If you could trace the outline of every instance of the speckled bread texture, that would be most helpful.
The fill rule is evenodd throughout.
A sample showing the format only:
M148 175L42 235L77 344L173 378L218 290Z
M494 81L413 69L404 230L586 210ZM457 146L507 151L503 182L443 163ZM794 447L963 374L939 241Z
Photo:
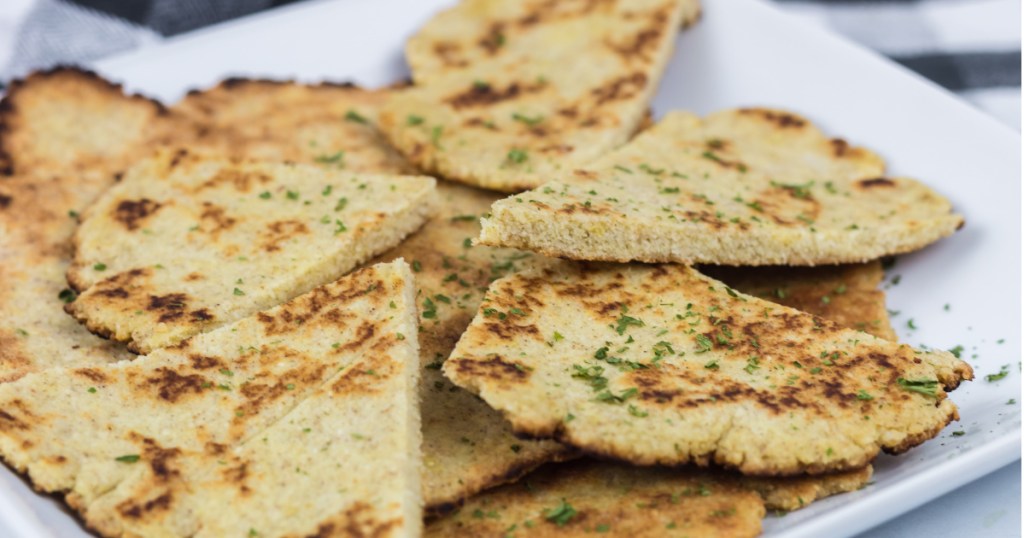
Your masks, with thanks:
M415 273L420 321L421 384L420 390L423 431L423 453L424 463L423 494L428 511L436 513L451 510L465 498L481 490L514 480L542 463L572 456L576 452L555 441L518 439L502 416L474 395L455 386L442 375L440 368L475 313L489 284L495 279L520 269L546 262L542 258L531 253L507 249L466 245L479 231L478 219L500 195L449 182L438 182L439 208L436 215L418 232L377 259L386 260L402 257L412 264Z
M120 88L86 71L59 67L10 84L0 105L0 289L0 382L14 380L29 372L50 367L101 363L119 360L130 355L123 349L91 334L63 312L64 300L72 297L64 276L70 260L69 240L77 223L77 214L115 181L115 176L132 161L149 153L151 145L172 136L188 136L180 116L147 99L123 94Z
M506 277L493 283L479 312L443 367L445 375L456 384L477 394L508 419L519 434L554 438L587 451L643 465L695 463L701 465L713 463L753 475L813 474L864 467L882 450L898 454L933 437L958 414L945 392L973 375L969 366L946 352L925 353L837 325L817 317L742 294L685 266L578 265L569 264Z
M420 529L419 428L416 389L418 375L416 331L412 276L401 261L362 270L275 308L129 362L74 369L57 368L31 374L0 387L0 453L10 466L27 474L39 491L63 493L87 524L104 536L209 536L244 535L252 529L261 536L368 534L411 537Z
M826 136L806 119L785 111L762 109L734 109L715 113L703 119L686 112L673 112L625 146L582 168L560 176L540 188L496 202L479 238L483 244L528 249L555 256L583 260L701 263L736 265L812 265L861 262L918 249L952 233L964 223L962 217L952 213L950 202L926 186L911 179L880 177L885 169L881 159L869 151Z
M205 149L234 157L311 163L347 171L405 174L416 172L411 165L386 143L375 127L377 111L391 90L367 90L348 84L301 84L297 82L232 78L208 89L191 92L172 108L203 126L205 135L198 143Z
M738 291L822 317L845 327L863 331L878 337L893 341L898 339L891 326L885 300L885 293L878 288L884 277L884 272L880 260L859 264L812 267L747 267L705 266L698 268L701 272L726 284Z
M265 309L335 279L367 259L399 243L402 238L419 228L429 216L435 181L427 177L345 173L316 166L226 160L177 150L168 150L135 166L83 214L82 224L74 235L75 255L67 279L82 294L66 309L92 331L129 344L130 349L144 353Z
M588 162L626 142L641 123L672 51L678 29L683 21L695 18L699 10L698 0L648 0L525 2L518 0L466 0L434 17L407 43L406 52L416 86L396 94L381 111L380 128L396 148L419 168L446 178L494 190L513 192L538 186L555 174Z
M457 514L429 523L426 530L427 537L465 536L470 537L498 536L533 537L592 536L596 535L649 537L682 536L693 538L753 537L759 535L766 509L790 509L830 495L861 488L871 476L870 467L840 474L809 478L750 479L727 473L692 469L637 468L619 464L589 460L545 466L521 481L483 494L473 499Z

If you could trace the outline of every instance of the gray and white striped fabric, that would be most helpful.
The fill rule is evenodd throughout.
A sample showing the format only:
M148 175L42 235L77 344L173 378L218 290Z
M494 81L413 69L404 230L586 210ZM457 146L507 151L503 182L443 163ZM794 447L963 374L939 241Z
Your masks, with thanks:
M799 17L824 26L885 55L958 94L1019 131L1020 127L1021 69L1021 0L774 0L779 7ZM170 36L296 1L283 0L0 0L0 84L34 70L64 63L83 63L156 42Z

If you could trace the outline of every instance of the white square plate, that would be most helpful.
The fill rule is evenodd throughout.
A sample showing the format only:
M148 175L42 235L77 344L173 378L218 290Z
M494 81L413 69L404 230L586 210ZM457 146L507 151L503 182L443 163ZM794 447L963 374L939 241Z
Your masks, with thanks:
M932 84L872 54L816 28L805 27L758 0L705 0L705 17L696 27L683 33L654 104L656 114L681 107L704 114L725 107L760 105L787 108L808 116L830 134L876 150L889 160L891 174L920 178L950 198L968 222L963 231L920 252L901 257L889 274L903 277L888 290L890 308L901 312L892 319L904 342L947 349L960 345L979 377L951 395L963 417L935 439L901 457L879 457L873 486L824 501L783 517L768 517L765 535L795 537L852 535L908 510L1017 459L1020 454L1020 405L1006 403L1020 394L1021 195L1020 136ZM230 74L305 80L349 80L374 87L406 77L402 44L437 8L454 3L450 0L337 0L305 3L207 29L95 65L103 75L125 82L128 88L171 102L191 88L207 86ZM4 467L0 472L0 532L4 536L81 536L86 534L54 499L37 495ZM986 382L985 375L998 372L1006 364L1010 375L998 382Z

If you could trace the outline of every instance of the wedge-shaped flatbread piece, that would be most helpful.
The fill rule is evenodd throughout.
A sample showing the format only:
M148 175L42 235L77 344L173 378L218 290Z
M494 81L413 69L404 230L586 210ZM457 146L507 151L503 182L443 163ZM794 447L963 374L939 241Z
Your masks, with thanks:
M150 153L151 147L172 132L180 133L181 118L153 101L123 94L120 88L88 72L63 68L35 74L10 84L0 106L0 283L0 382L16 379L31 371L50 367L104 363L130 356L125 350L93 335L63 312L64 302L74 297L64 278L70 259L69 240L77 223L76 216L115 180L114 175L130 162Z
M518 433L555 438L588 451L641 464L715 463L754 475L788 475L853 469L865 466L881 451L900 453L932 437L959 415L944 391L972 375L970 367L946 352L925 353L740 293L685 266L566 266L515 275L494 282L476 317L445 364L444 372L454 383L480 395L491 406L503 413Z
M719 112L702 119L685 112L673 112L625 146L584 168L562 176L540 188L495 203L491 218L484 221L480 241L485 244L530 249L549 255L584 260L704 263L736 265L811 265L862 262L887 255L916 250L950 234L963 224L962 217L952 213L949 201L918 181L880 177L884 166L880 158L866 150L825 136L807 120L787 112L762 109L739 109Z
M666 536L707 537L750 537L759 535L766 509L791 509L830 495L861 488L871 476L871 467L844 473L814 477L751 479L728 473L691 469L640 468L600 461L582 460L571 463L545 466L517 483L485 493L469 501L459 513L430 523L426 530L426 536L508 536L517 537L592 536L596 535L656 537Z
M542 463L569 457L574 451L556 441L518 439L501 415L472 394L455 386L442 375L440 368L475 313L489 284L498 277L545 261L532 253L466 244L479 232L478 219L500 195L448 182L438 182L439 208L436 215L419 231L379 258L387 260L402 257L412 264L416 279L420 328L421 403L424 459L423 494L428 512L443 512L455 507L465 498L481 490L514 480Z
M205 128L205 136L198 142L204 149L215 150L227 155L254 159L316 163L332 168L355 172L413 173L413 167L385 142L375 127L378 108L388 96L390 90L367 90L348 84L301 84L289 81L260 80L231 78L207 90L191 92L171 109L187 116Z
M251 527L262 535L314 535L318 530L352 528L368 533L381 528L386 535L412 535L419 526L419 422L415 389L418 376L415 309L411 274L403 261L364 269L275 308L129 362L86 368L45 370L0 387L0 453L8 464L29 476L37 490L62 493L89 526L108 536L136 535L201 536L245 535Z
M310 165L236 162L196 155L183 151L167 151L132 168L124 178L83 215L83 221L75 236L76 254L67 279L82 294L67 310L94 332L129 343L129 348L143 353L178 342L187 337L262 310L335 279L367 259L397 244L402 238L419 228L429 215L435 182L432 178L343 173Z
M381 129L398 150L421 169L454 180L491 189L512 192L538 186L556 172L565 171L592 160L627 141L640 124L668 61L680 24L697 16L698 0L620 0L605 2L524 2L517 0L466 0L434 17L409 43L406 50L417 86L397 94L381 111Z
M860 330L881 338L896 341L897 337L891 326L885 302L885 293L877 288L885 277L881 262L877 260L861 264L813 267L747 267L705 266L698 269L703 273L723 282L738 291L822 317L845 327Z

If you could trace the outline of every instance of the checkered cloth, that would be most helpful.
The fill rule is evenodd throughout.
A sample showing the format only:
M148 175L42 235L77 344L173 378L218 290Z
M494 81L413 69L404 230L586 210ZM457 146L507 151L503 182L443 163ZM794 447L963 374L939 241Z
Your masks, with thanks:
M951 90L1019 130L1021 113L1021 4L1020 0L774 0L779 6L797 16L825 26L883 54ZM60 63L83 63L163 40L169 36L296 1L292 0L0 0L0 82Z

